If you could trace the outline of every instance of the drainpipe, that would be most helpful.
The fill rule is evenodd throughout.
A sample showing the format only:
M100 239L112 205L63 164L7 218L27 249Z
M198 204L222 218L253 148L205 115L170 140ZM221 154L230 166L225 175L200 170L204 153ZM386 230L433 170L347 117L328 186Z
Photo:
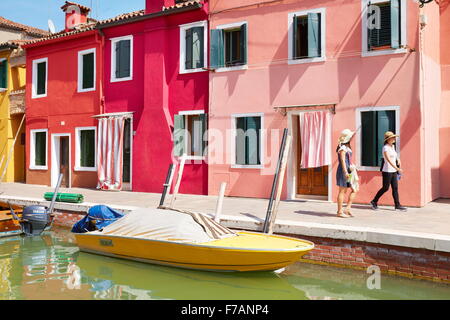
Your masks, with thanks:
M98 67L99 79L100 79L99 84L99 101L100 105L99 106L100 108L99 113L104 115L105 111L105 107L104 86L103 87L104 79L104 57L105 37L104 33L101 29L97 29L99 33L96 33L96 41L99 45L99 60L97 57L97 61L100 60L100 63L97 63Z

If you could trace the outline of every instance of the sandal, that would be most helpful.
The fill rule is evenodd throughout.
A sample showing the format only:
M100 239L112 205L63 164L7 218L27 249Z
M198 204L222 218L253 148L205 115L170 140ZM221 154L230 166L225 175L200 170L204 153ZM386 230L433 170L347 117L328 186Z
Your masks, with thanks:
M354 217L354 215L349 211L351 210L345 210L344 213L345 214L349 216L350 217Z
M337 217L342 218L349 218L349 216L342 212L338 212L337 215Z

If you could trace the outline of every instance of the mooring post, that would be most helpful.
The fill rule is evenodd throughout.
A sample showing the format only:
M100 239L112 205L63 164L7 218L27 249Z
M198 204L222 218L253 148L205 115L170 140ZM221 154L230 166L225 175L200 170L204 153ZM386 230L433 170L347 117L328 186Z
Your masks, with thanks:
M181 158L181 162L180 164L175 187L172 197L170 205L170 208L173 208L175 202L179 189L181 181L185 163L187 155L185 154L183 154Z
M167 192L169 191L170 194L170 189L172 182L173 179L174 165L172 162L169 166L169 168L164 185L163 193L162 193L159 205L159 207L163 206Z
M220 222L220 217L222 213L223 201L225 191L227 184L226 182L222 182L220 188L218 199L216 207L214 220L217 222Z

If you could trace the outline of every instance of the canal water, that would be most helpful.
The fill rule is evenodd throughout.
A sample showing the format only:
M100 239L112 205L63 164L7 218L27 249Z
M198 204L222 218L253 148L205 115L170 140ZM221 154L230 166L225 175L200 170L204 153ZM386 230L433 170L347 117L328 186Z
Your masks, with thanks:
M214 299L222 300L259 299L273 300L342 299L450 299L450 285L390 276L381 274L379 289L369 289L367 284L370 274L360 271L300 263L294 264L281 273L258 272L254 273L219 273L195 271L159 266L79 252L75 239L69 231L64 229L56 229L35 237L25 237L19 236L0 238L0 300L33 299L57 300L61 299L82 300L126 300L171 299L207 300Z

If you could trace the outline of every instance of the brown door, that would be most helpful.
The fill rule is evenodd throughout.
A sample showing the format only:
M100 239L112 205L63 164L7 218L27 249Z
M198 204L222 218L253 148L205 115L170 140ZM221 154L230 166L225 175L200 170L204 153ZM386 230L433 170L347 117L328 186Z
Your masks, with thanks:
M70 180L69 171L69 137L60 137L60 171L63 175L62 181L61 183L61 187L69 187L69 178Z
M313 168L301 169L300 166L301 161L302 149L300 135L299 121L296 121L297 125L297 151L298 149L296 162L297 168L297 194L302 195L309 195L328 196L328 166Z

